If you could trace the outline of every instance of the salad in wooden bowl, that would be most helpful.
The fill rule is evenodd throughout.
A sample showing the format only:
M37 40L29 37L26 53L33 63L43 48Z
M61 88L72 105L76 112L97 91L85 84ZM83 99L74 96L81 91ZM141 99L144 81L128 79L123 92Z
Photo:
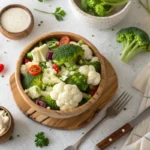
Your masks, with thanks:
M78 35L72 33L64 32L57 32L53 33L47 34L38 38L29 44L23 51L21 55L17 64L16 73L16 80L17 86L20 92L24 99L31 107L45 115L50 116L56 118L66 118L75 116L82 113L86 110L93 106L94 104L99 98L103 90L104 85L105 81L105 70L103 57L93 45L88 41L84 38Z

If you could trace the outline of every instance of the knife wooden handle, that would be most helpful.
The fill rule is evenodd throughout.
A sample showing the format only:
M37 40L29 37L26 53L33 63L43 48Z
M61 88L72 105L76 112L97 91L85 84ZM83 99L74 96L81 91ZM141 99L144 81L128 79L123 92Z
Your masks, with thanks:
M129 124L128 123L126 124L116 131L106 138L96 145L102 150L104 149L113 143L121 137L125 135L127 133L133 129L133 127Z

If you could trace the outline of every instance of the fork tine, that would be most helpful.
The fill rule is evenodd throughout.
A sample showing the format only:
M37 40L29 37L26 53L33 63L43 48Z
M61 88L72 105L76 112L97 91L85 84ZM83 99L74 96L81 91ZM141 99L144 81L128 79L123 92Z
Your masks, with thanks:
M125 93L125 90L117 99L113 104L113 106L114 106L118 103L120 99Z
M127 99L129 95L130 94L126 93L115 106L116 108L120 108L119 107L124 101L125 99L126 101L126 97Z
M123 108L124 107L127 105L130 100L131 100L132 96L128 95L125 100L124 100L122 104L120 104L120 107L119 105L118 109L120 112Z
M125 103L121 105L119 109L120 112L126 105L127 105L130 100L131 100L132 96L131 96L128 100L124 102Z
M116 107L123 101L127 94L125 91L123 95L122 93L122 96L120 96L114 105L114 107Z

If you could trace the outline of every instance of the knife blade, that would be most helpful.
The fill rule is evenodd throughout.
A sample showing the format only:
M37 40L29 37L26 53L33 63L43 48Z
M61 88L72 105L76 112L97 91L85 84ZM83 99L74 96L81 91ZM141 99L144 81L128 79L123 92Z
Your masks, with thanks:
M123 136L130 131L137 125L145 119L150 115L150 107L148 108L136 117L136 118L124 125L109 136L100 142L98 143L97 144L94 148L94 150L102 150L109 146L110 145Z

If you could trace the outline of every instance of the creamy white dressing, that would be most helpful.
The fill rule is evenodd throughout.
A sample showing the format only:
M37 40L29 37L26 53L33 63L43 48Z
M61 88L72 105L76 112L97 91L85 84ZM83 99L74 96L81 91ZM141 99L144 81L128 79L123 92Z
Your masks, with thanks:
M31 18L28 12L21 8L15 7L17 8L11 8L7 10L4 12L3 13L0 19L1 24L4 29L10 32L15 33L23 31L28 27L31 21Z
M9 123L10 118L8 117L6 112L4 110L0 110L0 136L7 130Z

